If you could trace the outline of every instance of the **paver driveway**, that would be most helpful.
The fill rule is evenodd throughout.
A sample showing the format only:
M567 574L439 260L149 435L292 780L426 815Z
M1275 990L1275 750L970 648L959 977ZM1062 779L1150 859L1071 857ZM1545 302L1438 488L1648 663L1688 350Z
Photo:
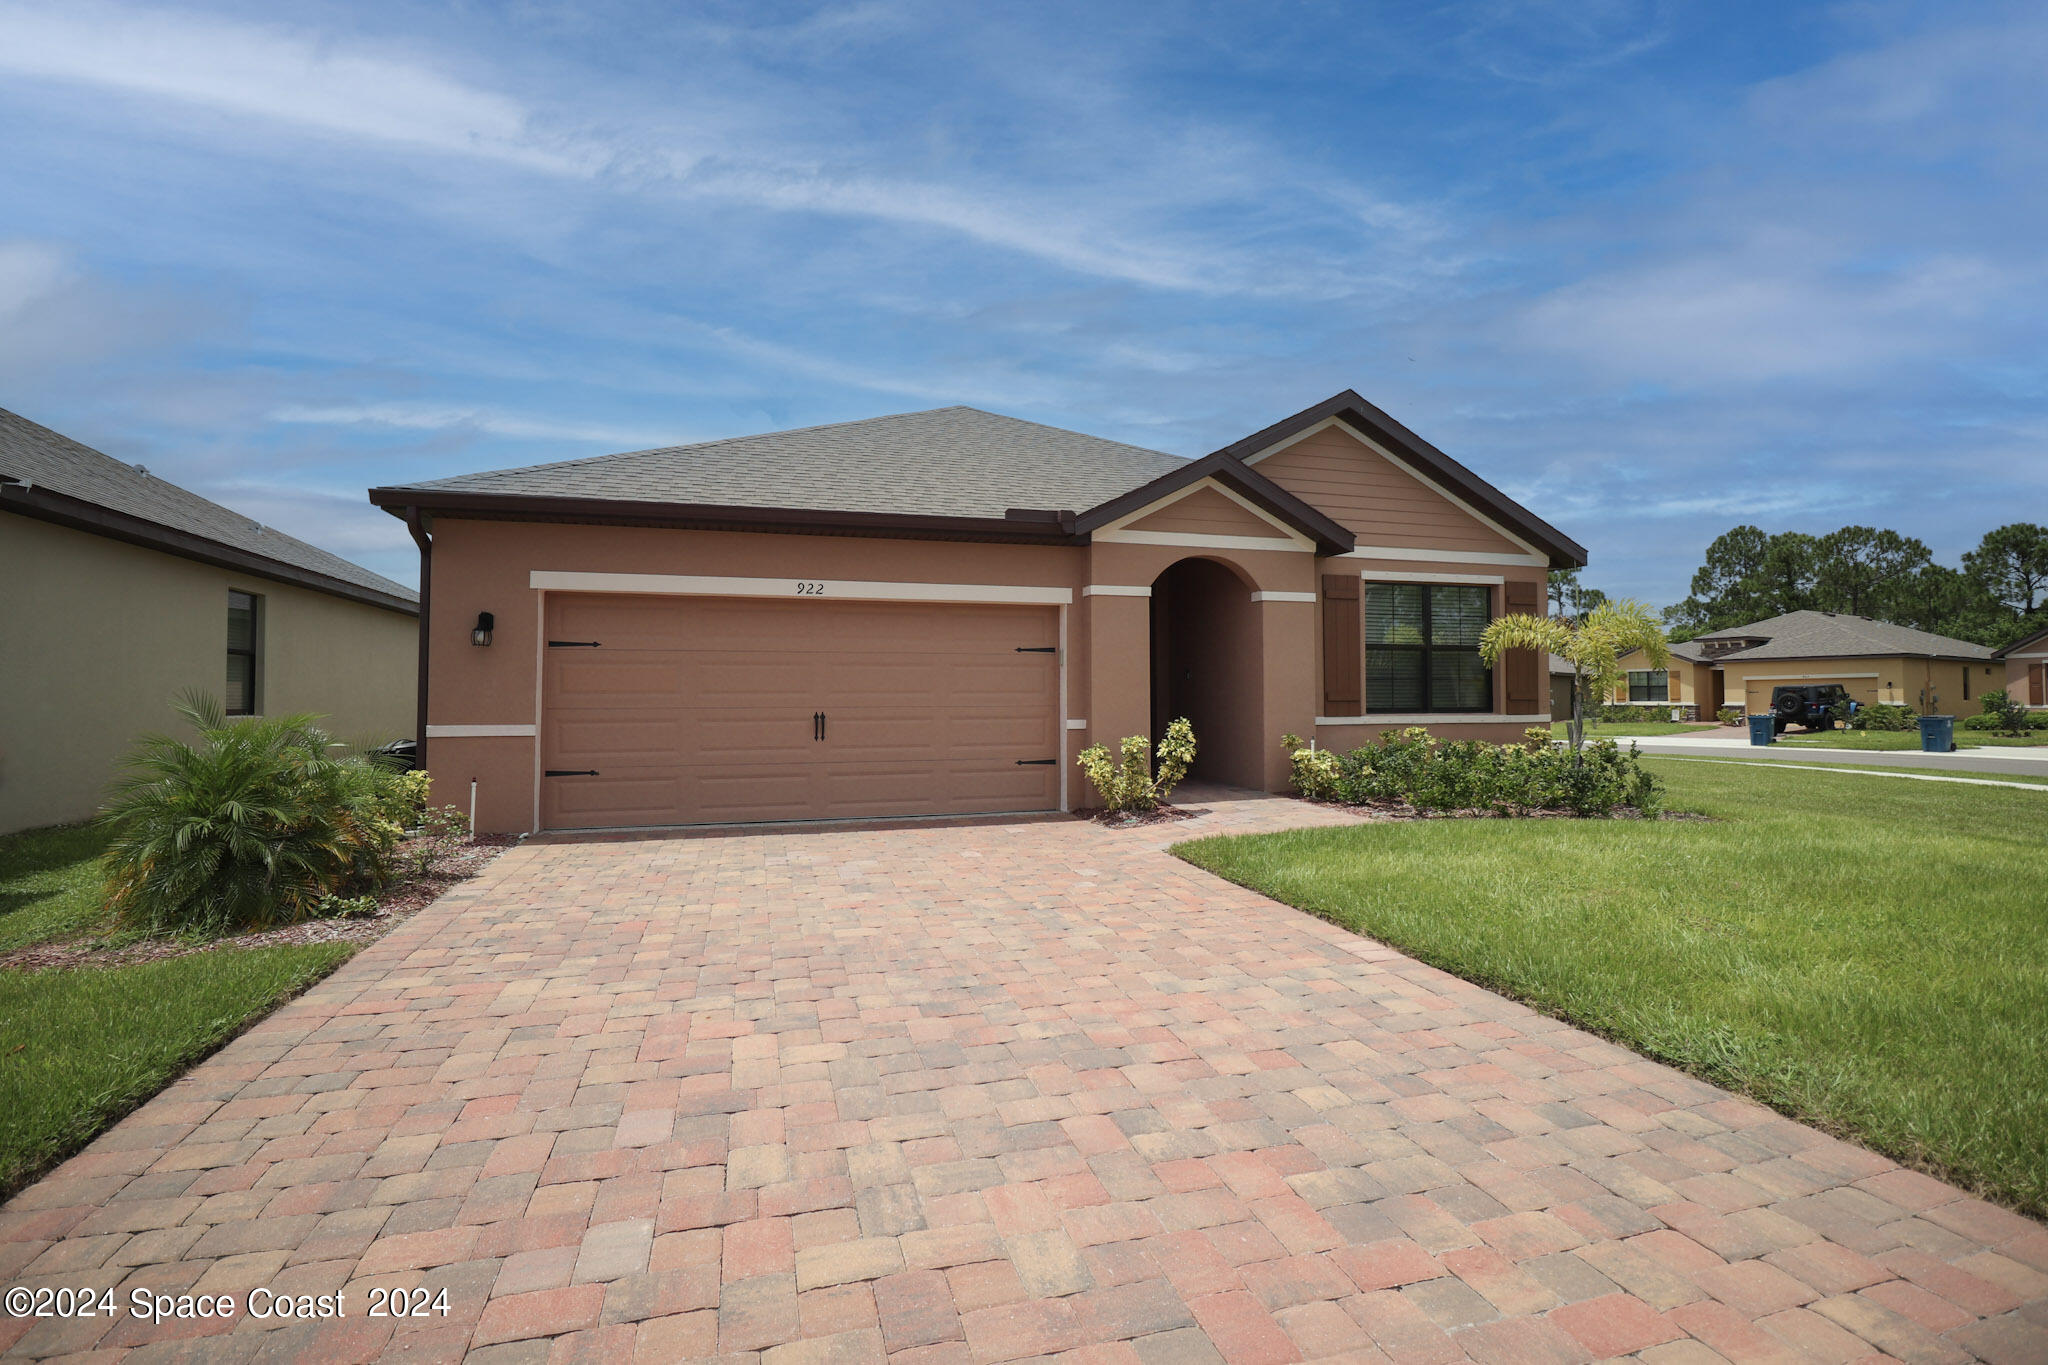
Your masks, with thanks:
M346 1322L5 1322L1 1339L19 1356L146 1345L130 1357L536 1359L995 1360L1070 1352L1085 1361L1572 1360L1635 1354L1654 1362L1764 1358L2041 1359L2048 1354L2048 1230L1181 864L1162 848L1191 833L1344 819L1279 799L1220 801L1200 821L1114 832L1071 820L541 844L519 849L201 1067L0 1213L0 1277L16 1283L348 1294ZM361 1316L373 1285L446 1288L448 1313L398 1322Z

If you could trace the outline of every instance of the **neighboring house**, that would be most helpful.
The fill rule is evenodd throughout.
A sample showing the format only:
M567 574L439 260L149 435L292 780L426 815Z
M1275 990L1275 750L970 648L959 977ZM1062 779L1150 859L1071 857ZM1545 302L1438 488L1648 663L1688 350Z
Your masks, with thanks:
M1673 644L1670 670L1651 670L1640 651L1622 658L1629 675L1613 694L1614 702L1660 708L1685 705L1708 719L1724 704L1755 713L1768 711L1775 686L1838 683L1858 702L1902 704L1922 713L1970 714L1985 691L1999 686L1990 647L1846 613L1799 611Z
M2048 629L2043 629L1995 651L1992 657L2003 662L2004 680L2001 684L2011 697L2031 707L2048 707Z
M409 589L4 410L0 410L0 574L7 605L0 623L0 831L83 819L93 814L137 734L178 728L170 703L181 692L194 688L221 698L235 714L317 712L340 737L379 743L411 734L417 687L417 597Z
M1511 740L1548 709L1541 660L1531 651L1488 670L1477 653L1479 631L1502 611L1542 612L1547 570L1584 564L1581 547L1349 391L1195 461L961 407L370 490L371 501L407 521L421 545L430 682L422 730L430 769L461 787L476 781L479 827L497 831L913 814L1055 810L1088 802L1072 760L1088 744L1159 732L1170 717L1189 716L1200 742L1197 775L1250 788L1286 787L1285 731L1348 750L1385 728L1422 724L1449 735ZM490 645L471 643L487 616Z

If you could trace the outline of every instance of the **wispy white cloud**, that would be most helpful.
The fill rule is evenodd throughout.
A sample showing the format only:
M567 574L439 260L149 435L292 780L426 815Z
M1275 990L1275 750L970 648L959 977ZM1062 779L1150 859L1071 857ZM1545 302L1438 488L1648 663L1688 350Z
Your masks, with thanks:
M270 421L290 424L377 427L416 431L463 432L521 440L591 442L623 449L676 443L680 439L675 432L659 432L604 423L589 423L523 416L500 407L460 406L381 402L327 406L283 405L266 413Z

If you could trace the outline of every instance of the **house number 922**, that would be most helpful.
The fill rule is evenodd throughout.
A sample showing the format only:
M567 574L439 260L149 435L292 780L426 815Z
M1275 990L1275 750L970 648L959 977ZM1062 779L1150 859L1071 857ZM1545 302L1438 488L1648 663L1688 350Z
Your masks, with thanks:
M796 595L824 595L825 586L823 582L812 581L796 581Z

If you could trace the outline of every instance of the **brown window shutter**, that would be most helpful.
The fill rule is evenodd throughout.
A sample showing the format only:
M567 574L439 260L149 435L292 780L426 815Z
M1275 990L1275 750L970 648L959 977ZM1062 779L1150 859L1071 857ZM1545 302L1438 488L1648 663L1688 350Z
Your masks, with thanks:
M1358 575L1331 575L1322 577L1323 715L1361 715L1361 580Z
M1503 660L1507 714L1533 714L1548 710L1543 695L1542 681L1548 670L1536 650L1516 649L1507 651ZM1517 581L1503 584L1504 614L1544 615L1542 604L1544 589L1535 583Z

